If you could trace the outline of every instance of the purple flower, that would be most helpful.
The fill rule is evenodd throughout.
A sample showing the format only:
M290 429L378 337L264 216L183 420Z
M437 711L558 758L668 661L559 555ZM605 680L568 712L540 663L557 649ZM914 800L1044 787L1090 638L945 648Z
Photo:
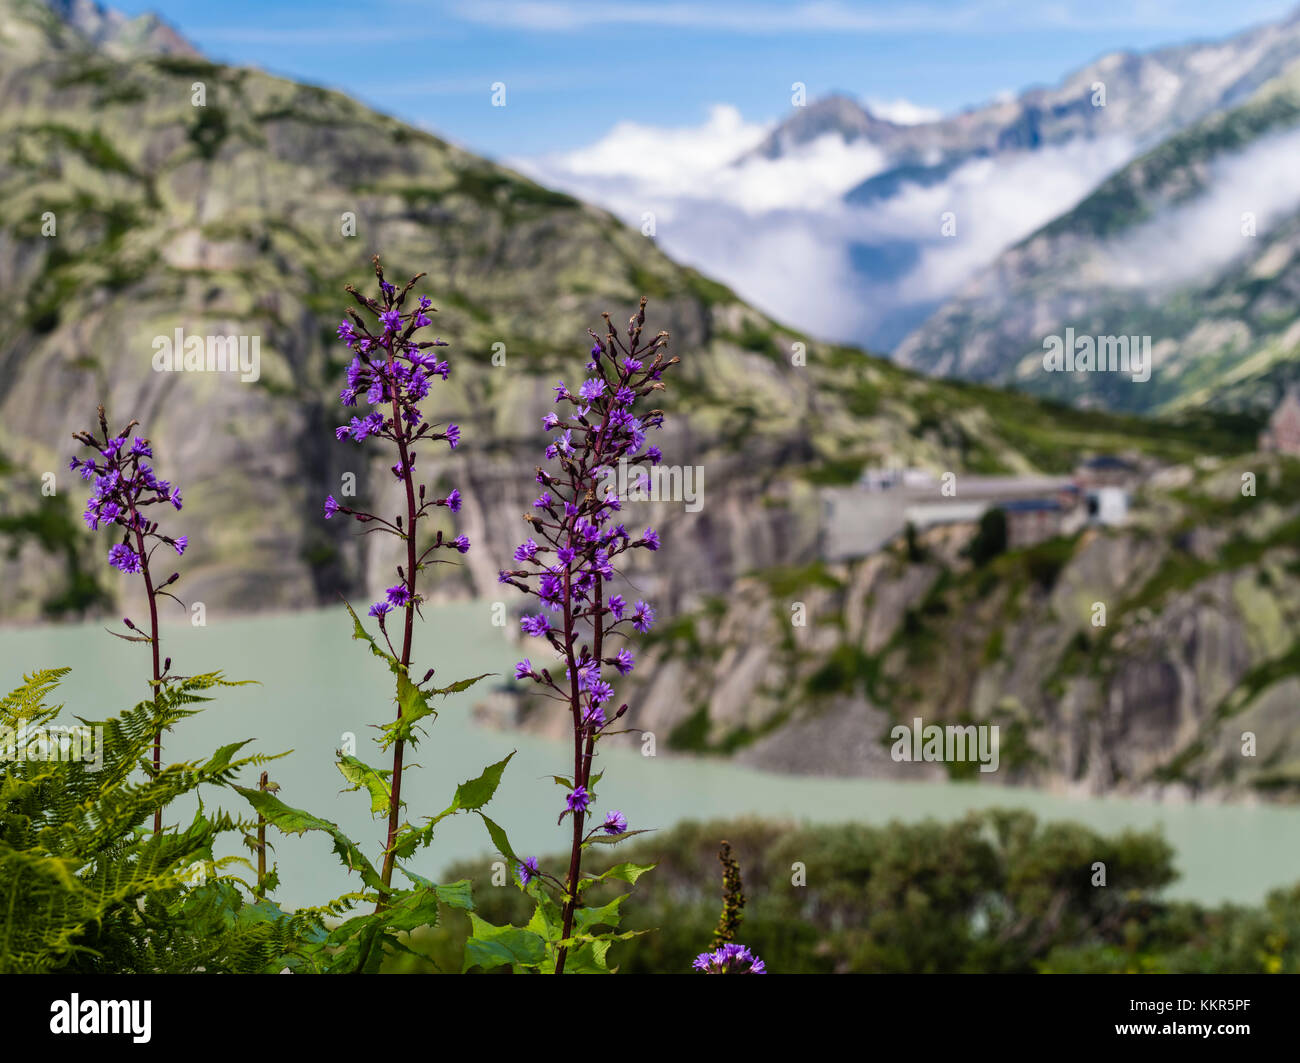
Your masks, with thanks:
M369 608L369 616L382 620L385 614L389 612L392 607L388 601L382 601L376 603Z
M543 614L526 615L521 618L521 627L525 634L536 637L544 636L550 629L549 619Z
M466 535L462 534L453 539L453 544L458 551L463 554L469 550L471 544L469 539Z
M397 608L405 607L411 600L411 595L409 590L405 584L399 584L386 589L386 595L387 601L392 607Z
M460 439L460 427L454 424L448 424L445 434L451 448L454 449L458 446Z
M401 315L399 311L393 309L384 312L379 315L380 321L388 332L397 332L401 327Z
M660 545L660 540L658 534L651 528L646 528L642 541L646 547L652 551L658 550Z
M644 633L649 631L655 620L655 613L651 606L643 601L637 601L632 619L633 627L638 631Z
M173 545L178 555L183 555L184 552L188 545L188 536L180 536L174 540Z
M712 953L707 952L700 954L692 964L694 969L709 974L739 973L744 974L767 974L763 961L750 951L747 947L733 943L724 945Z
M462 507L462 497L458 489L453 489L443 502L451 512L456 513L460 511Z
M530 659L525 658L521 661L516 663L514 677L518 680L526 679L531 677L533 671Z
M628 823L624 815L619 810L611 810L607 815L603 825L604 831L610 835L621 834L627 831L628 827Z
M606 387L605 382L600 379L588 379L581 385L579 393L582 399L589 403L600 397L604 394Z
M519 864L517 870L519 878L522 884L526 886L534 878L538 876L539 872L538 861L536 857L529 857Z
M514 553L514 559L521 562L533 560L536 554L539 545L530 537L524 543L517 547Z
M585 787L580 785L574 788L567 796L567 807L570 812L585 812L589 806L591 798Z
M129 547L124 544L116 544L109 551L108 558L110 565L125 573L132 574L138 574L142 571L141 558Z
M614 660L614 665L620 674L625 676L631 673L634 667L634 655L626 648L621 648Z
M337 501L330 494L325 501L324 506L324 519L331 519L338 511L340 507Z

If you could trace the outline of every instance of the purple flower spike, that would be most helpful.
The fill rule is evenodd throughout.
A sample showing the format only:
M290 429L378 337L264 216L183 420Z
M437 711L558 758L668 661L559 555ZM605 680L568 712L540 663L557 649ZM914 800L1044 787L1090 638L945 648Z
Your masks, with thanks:
M631 674L635 661L632 653L612 640L628 636L632 629L644 633L652 628L656 617L650 602L638 601L633 611L611 583L624 577L624 554L633 549L659 550L660 537L651 527L635 540L618 520L624 501L611 488L611 474L618 470L620 484L627 482L623 469L632 464L636 477L644 477L647 458L647 435L663 426L660 411L635 411L639 399L661 389L660 376L679 360L666 357L667 332L643 340L644 300L622 335L611 326L599 337L593 332L586 377L574 392L561 380L554 388L555 406L541 418L546 438L541 445L547 467L538 466L535 477L542 490L526 517L529 535L514 552L512 567L502 570L499 580L537 597L543 610L522 616L523 633L546 638L566 662L564 681L552 678L550 670L534 671L528 661L516 666L516 678L529 678L571 712L575 755L572 785L565 808L576 817L561 935L569 938L582 887L581 851L590 804L594 745L606 735L606 720L622 717L627 704L606 716L615 691L601 669L608 664L622 677ZM609 814L599 829L614 835L626 832L626 818L618 811ZM558 947L555 970L562 973L567 949Z

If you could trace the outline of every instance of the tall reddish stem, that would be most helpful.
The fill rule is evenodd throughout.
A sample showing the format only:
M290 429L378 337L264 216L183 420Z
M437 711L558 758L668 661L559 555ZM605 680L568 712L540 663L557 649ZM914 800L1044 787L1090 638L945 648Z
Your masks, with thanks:
M137 525L135 529L137 549L140 556L142 573L147 593L150 615L150 638L152 654L153 698L156 712L161 714L161 675L158 616L155 592L152 581L142 532ZM153 752L153 770L155 779L161 772L161 726L155 730ZM161 829L161 806L154 812L154 832L159 833ZM135 517L134 509L131 516Z

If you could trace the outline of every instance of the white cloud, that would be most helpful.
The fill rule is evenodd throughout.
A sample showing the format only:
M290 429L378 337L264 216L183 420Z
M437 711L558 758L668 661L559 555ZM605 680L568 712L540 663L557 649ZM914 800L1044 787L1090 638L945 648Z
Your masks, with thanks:
M827 338L882 345L900 340L898 320L912 314L918 324L926 308L950 294L1000 252L1075 204L1105 176L1131 157L1133 144L1120 139L1079 141L1035 151L972 159L929 188L909 183L889 198L858 206L845 204L845 193L889 163L878 147L827 135L775 160L747 155L770 132L769 124L747 122L736 108L717 104L699 127L661 128L623 121L594 144L571 152L509 162L539 180L602 205L638 228L646 211L655 213L656 238L668 254L724 281L775 318ZM947 210L957 214L957 238L941 236L941 217Z
M1104 178L1132 157L1135 146L1125 138L1105 140L1078 140L1033 151L973 160L956 169L944 182L931 188L905 187L900 194L867 213L869 235L916 239L921 244L918 265L898 279L894 298L923 302L945 298L1001 252L1076 205ZM940 237L940 219L945 211L956 215L957 237Z
M874 115L899 125L914 125L937 121L943 117L943 112L937 109L923 106L903 98L888 100L869 98L866 102L867 109Z
M1243 213L1254 214L1257 240L1267 239L1269 224L1300 206L1300 188L1294 181L1296 160L1300 155L1300 128L1266 137L1238 153L1216 159L1204 173L1205 193L1160 213L1157 217L1109 244L1089 263L1089 269L1111 286L1125 288L1160 288L1205 279L1251 248L1251 239L1242 235Z
M832 134L802 146L798 152L776 159L745 157L771 131L771 124L746 122L735 107L714 104L702 126L667 128L622 121L596 143L573 151L532 158L510 159L510 164L540 180L583 193L616 211L674 210L673 204L686 200L723 203L751 215L779 209L817 210L837 202L849 188L879 171L887 160L881 150L861 140L850 144Z

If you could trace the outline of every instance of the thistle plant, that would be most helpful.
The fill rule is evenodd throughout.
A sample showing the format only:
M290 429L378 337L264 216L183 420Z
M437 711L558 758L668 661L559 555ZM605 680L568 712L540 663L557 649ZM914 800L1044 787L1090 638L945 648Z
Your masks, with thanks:
M439 507L456 514L462 506L458 490L433 499L418 478L416 448L444 442L453 450L461 442L458 426L429 423L417 405L429 395L435 379L447 380L450 366L430 351L446 343L417 338L432 322L432 300L422 296L407 309L407 298L423 274L416 275L400 289L386 280L378 258L373 259L379 293L372 297L347 286L359 309L349 309L337 333L353 355L340 396L344 407L355 408L363 397L371 409L335 430L337 439L360 444L372 439L390 443L396 459L389 469L402 490L405 510L389 519L326 497L323 518L350 517L370 532L377 531L397 537L405 559L395 567L397 580L368 611L379 633L373 636L349 605L354 639L366 642L372 654L384 660L395 679L395 719L379 727L380 750L391 751L391 768L377 768L339 750L336 765L353 790L368 793L372 815L386 818L385 844L378 868L335 823L281 802L270 789L235 787L257 811L260 819L286 833L322 832L332 839L334 850L348 871L359 873L364 888L333 901L327 910L334 915L359 903L373 903L373 911L344 920L318 940L307 943L296 958L300 970L377 972L385 956L411 951L402 936L417 928L437 926L440 906L472 910L471 884L467 880L439 886L402 863L432 842L435 826L447 817L460 812L480 812L493 796L512 754L457 787L450 806L418 826L405 822L401 788L406 750L419 742L423 723L437 716L432 699L466 689L486 674L433 688L431 667L418 683L411 680L414 628L424 597L420 574L440 560L439 551L467 552L470 545L465 535L449 537L440 530L420 535ZM413 883L403 888L392 881L397 868ZM263 836L255 845L263 852L266 843Z
M658 550L659 538L651 527L634 536L618 518L623 504L614 492L601 489L620 461L630 467L655 464L662 456L657 446L647 445L647 432L662 427L663 411L634 412L639 401L665 388L660 376L679 359L665 359L666 331L642 343L646 301L644 297L623 338L605 315L606 331L602 338L593 331L587 378L573 391L562 380L554 389L557 408L543 418L543 428L552 434L545 451L551 469L536 469L540 494L525 518L531 534L514 552L515 568L500 571L499 580L537 599L540 609L521 618L523 633L548 643L564 670L560 676L526 658L516 665L515 678L537 684L542 694L567 706L572 723L572 775L555 779L568 790L558 821L571 820L570 860L561 877L538 867L535 860L516 862L521 885L554 888L560 897L558 936L547 938L554 954L554 973L561 974L574 947L597 941L585 932L592 916L579 919L584 889L599 879L582 877L582 852L591 844L617 842L637 833L618 809L597 818L595 788L601 776L591 774L597 744L627 710L626 703L611 711L612 678L633 672L635 656L625 643L630 632L648 632L656 619L652 605L640 599L630 605L620 593L606 594L620 556L633 549ZM621 865L605 874L633 881L644 869ZM584 924L575 938L575 919ZM539 908L546 923L547 905Z
M103 405L98 408L98 434L91 430L75 433L73 438L95 452L93 458L71 458L69 468L80 473L82 479L94 483L83 517L91 531L104 527L115 529L120 538L108 551L108 563L125 574L139 575L143 579L149 611L149 627L147 636L127 617L123 622L131 634L111 633L125 640L150 644L152 661L151 688L155 705L161 714L163 686L169 679L171 659L160 660L159 597L175 598L166 588L175 584L180 575L176 571L159 584L152 566L154 552L162 545L182 556L188 544L188 536L173 537L160 531L159 521L152 519L150 507L169 504L179 511L182 507L181 492L168 481L159 479L147 461L154 459L150 441L137 435L127 442L138 422L133 420L116 434L110 433ZM155 731L152 752L152 773L155 778L161 773L162 726ZM154 831L161 830L161 805L154 811Z
M405 309L406 299L424 273L412 277L400 290L385 279L378 255L372 260L379 285L379 298L364 295L351 285L346 288L364 313L375 320L373 332L362 313L350 307L337 335L354 354L340 398L344 407L355 407L363 395L371 410L336 429L336 438L360 444L373 437L393 444L397 459L390 470L403 489L406 512L389 519L340 504L332 495L325 500L324 515L327 520L340 513L381 532L396 536L404 545L405 563L396 566L397 581L369 611L398 668L397 722L388 733L393 765L387 776L387 832L381 876L384 889L391 884L401 812L401 789L405 749L412 736L403 713L432 691L420 691L435 673L430 667L420 684L410 684L410 671L415 620L423 600L418 582L420 572L435 561L436 551L449 549L465 554L471 545L465 535L447 539L440 530L421 551L418 536L421 521L443 506L454 514L461 509L461 497L457 489L438 499L430 498L416 476L416 445L444 442L453 450L460 443L460 429L456 424L436 425L426 420L417 404L428 398L434 379L448 380L449 363L430 352L447 344L440 339L426 340L415 337L432 324L430 298L421 296L413 309ZM400 651L393 643L386 618L395 611L401 616Z

